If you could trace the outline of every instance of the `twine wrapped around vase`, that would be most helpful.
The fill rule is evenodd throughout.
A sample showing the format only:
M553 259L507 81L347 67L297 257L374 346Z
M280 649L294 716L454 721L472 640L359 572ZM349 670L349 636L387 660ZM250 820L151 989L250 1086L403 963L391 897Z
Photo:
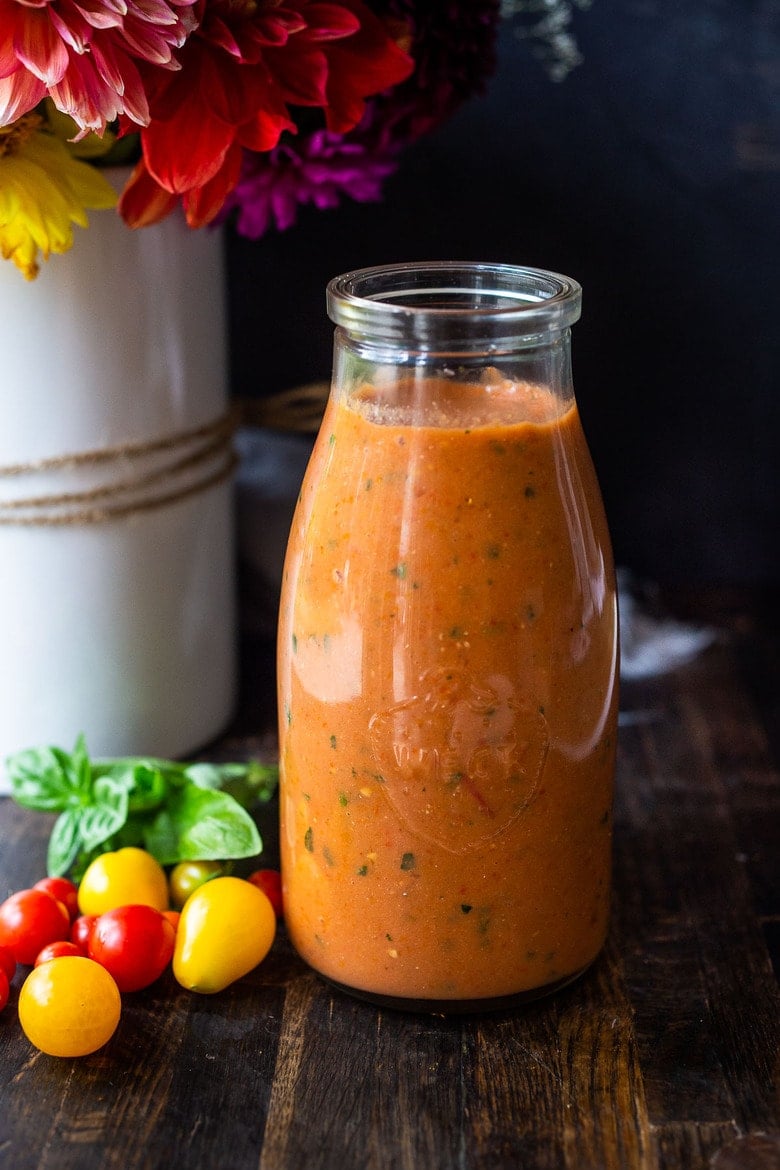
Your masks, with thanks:
M0 499L0 525L62 525L99 523L164 506L206 490L228 478L236 466L237 457L231 444L238 412L232 409L207 425L153 439L57 456L0 467L0 480L12 477L34 477L35 473L56 471L65 475L74 468L105 469L106 478L96 486L82 490ZM153 455L158 456L158 463L150 470L140 471L123 478L112 478L123 463L137 461Z

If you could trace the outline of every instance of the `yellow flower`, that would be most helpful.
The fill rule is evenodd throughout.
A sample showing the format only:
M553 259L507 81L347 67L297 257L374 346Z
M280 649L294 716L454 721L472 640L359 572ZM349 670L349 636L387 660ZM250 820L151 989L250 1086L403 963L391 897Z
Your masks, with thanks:
M86 209L107 209L116 205L117 195L103 175L93 167L72 157L64 142L44 129L39 115L30 112L12 125L0 128L0 250L4 258L12 260L28 280L34 279L38 272L39 252L46 260L52 253L64 253L73 243L72 223L88 227Z

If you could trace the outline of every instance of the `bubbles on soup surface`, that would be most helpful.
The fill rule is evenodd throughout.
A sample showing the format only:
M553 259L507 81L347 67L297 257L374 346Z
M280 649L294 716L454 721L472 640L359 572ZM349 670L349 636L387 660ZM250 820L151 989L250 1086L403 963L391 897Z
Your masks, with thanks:
M381 370L376 371L373 383L360 385L348 398L350 406L376 425L399 426L425 426L441 428L458 428L519 423L549 423L560 417L571 404L559 400L549 389L539 384L512 380L504 377L494 367L483 370L478 380L472 381L443 377L433 380L428 376L416 379L413 373L401 378L394 375L383 379Z

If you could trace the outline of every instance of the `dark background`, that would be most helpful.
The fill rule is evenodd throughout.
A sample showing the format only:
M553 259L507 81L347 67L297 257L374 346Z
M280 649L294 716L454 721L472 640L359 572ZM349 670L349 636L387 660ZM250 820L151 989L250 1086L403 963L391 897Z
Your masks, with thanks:
M574 385L607 505L617 562L661 584L775 584L780 581L780 388L778 374L780 162L780 9L774 1L724 3L708 0L593 0L592 8L569 8L569 49L582 58L563 80L553 80L527 16L503 22L498 66L485 96L464 107L450 123L409 151L380 204L346 204L333 213L303 210L296 227L254 243L228 235L234 393L242 397L262 396L329 375L333 329L324 312L324 286L329 278L352 267L414 259L490 260L556 269L577 278L584 286L583 318L573 329Z

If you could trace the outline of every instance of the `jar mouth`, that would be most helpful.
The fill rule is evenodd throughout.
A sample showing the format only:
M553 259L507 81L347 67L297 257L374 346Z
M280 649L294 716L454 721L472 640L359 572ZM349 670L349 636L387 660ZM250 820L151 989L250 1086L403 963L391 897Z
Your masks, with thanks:
M327 308L330 319L353 335L388 341L414 341L422 345L459 337L488 343L532 338L541 334L565 330L581 316L581 285L570 277L547 270L503 264L443 261L394 264L353 270L332 279L327 286Z

